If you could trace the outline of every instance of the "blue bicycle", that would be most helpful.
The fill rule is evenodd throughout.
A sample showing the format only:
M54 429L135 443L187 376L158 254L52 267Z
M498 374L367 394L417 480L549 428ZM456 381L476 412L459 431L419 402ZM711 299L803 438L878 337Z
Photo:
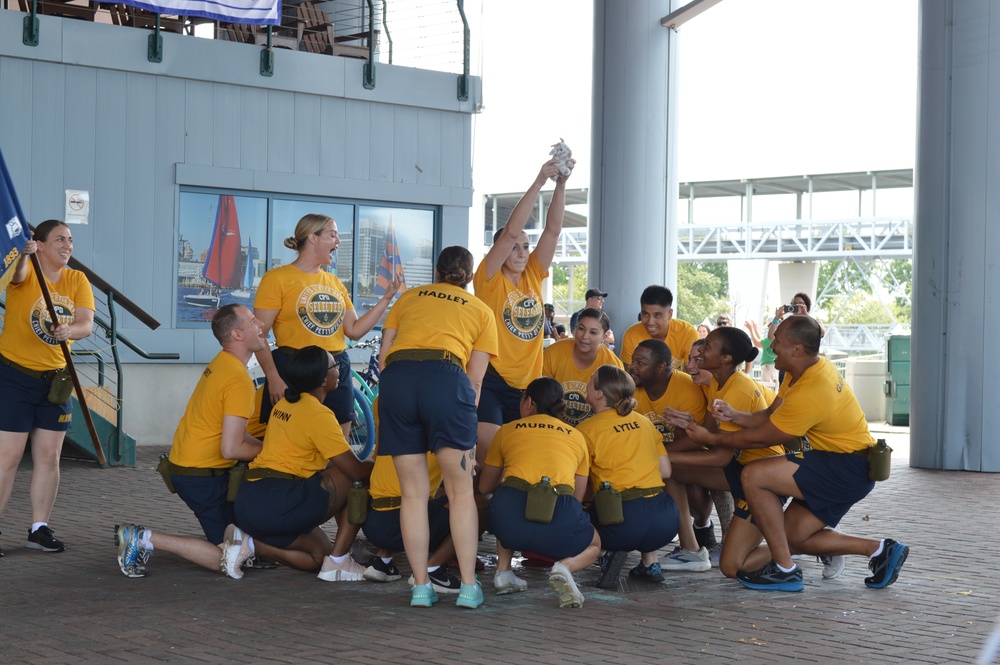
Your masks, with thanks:
M353 384L355 417L349 436L348 443L360 460L368 459L374 450L376 441L376 432L373 409L374 402L378 394L379 369L378 364L380 339L374 338L367 341L353 344L351 348L363 348L372 349L366 369L361 374L351 368L351 379Z

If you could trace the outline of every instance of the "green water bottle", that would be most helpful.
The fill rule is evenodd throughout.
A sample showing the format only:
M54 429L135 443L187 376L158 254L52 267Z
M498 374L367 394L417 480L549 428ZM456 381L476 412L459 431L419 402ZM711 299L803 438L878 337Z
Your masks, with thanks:
M869 479L873 481L883 481L889 478L891 465L891 455L892 449L887 444L885 439L879 439L875 445L869 449Z
M559 492L552 486L549 476L543 476L540 482L530 487L527 492L525 515L527 520L546 524L551 523Z
M365 487L361 481L354 481L351 488L348 493L348 522L353 525L361 525L366 522L370 500L370 495L369 490Z
M594 496L594 500L598 521L600 525L604 526L620 524L624 522L623 511L623 501L620 493L611 486L610 482L603 481Z

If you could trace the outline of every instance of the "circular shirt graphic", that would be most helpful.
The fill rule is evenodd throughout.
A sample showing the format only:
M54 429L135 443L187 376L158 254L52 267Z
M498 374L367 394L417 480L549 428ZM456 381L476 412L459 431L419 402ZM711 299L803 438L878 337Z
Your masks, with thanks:
M59 344L52 334L53 325L46 305L43 298L39 298L32 307L30 317L31 329L40 340L49 345L55 346ZM74 310L72 300L64 296L52 292L53 303L59 323L72 323L74 319Z
M345 310L344 304L333 290L323 285L311 285L301 292L296 303L296 312L304 327L312 333L322 337L328 337L334 335L341 327Z
M564 413L564 419L570 424L576 426L591 416L592 412L591 406L586 402L586 384L578 381L568 381L563 383L564 393L564 399L566 403L566 407Z
M539 299L532 294L526 295L515 292L510 294L502 312L502 318L505 326L509 332L524 341L529 341L538 337L543 327L543 309Z
M674 427L655 412L651 411L645 415L652 423L661 434L663 438L663 443L666 444L673 442L674 438Z

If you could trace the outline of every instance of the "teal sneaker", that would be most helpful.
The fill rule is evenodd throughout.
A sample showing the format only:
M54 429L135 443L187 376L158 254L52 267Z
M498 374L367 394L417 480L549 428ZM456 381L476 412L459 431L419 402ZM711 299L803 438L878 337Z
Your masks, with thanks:
M781 571L773 560L756 571L745 571L741 570L737 572L737 580L747 588L766 591L801 592L804 587L802 572L798 567L788 572Z
M439 600L436 592L431 586L423 585L416 585L412 586L410 607L430 607Z
M474 584L462 584L456 602L456 606L471 609L477 609L483 602L484 598L481 583L477 580Z
M892 539L885 539L882 553L870 559L869 567L873 574L872 576L865 578L865 584L870 588L883 588L895 582L903 565L909 555L909 547Z

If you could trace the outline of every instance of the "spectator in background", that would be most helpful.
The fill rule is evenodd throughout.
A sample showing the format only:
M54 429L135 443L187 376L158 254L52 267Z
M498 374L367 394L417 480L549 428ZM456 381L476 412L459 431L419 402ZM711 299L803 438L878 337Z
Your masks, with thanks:
M544 327L544 337L549 338L556 339L554 327L555 326L554 317L554 305L550 304L544 304L544 319L543 323Z
M555 335L557 340L566 339L568 336L566 328L563 324L558 324L558 322L555 326Z
M778 384L778 375L774 365L775 361L775 356L771 348L771 344L772 340L766 336L761 339L756 321L750 320L745 322L745 326L749 332L749 335L754 346L761 350L761 355L760 359L761 367L761 375L760 382L769 388L776 391Z
M767 338L773 341L775 332L778 326L785 317L796 315L810 315L812 301L810 297L802 291L794 295L789 305L780 305L776 308L774 317L768 327ZM783 380L785 372L782 369L778 374L778 383L779 387ZM825 330L820 323L820 337L825 336Z
M603 304L609 293L599 291L601 290L592 288L587 290L585 295L586 301L584 307L572 314L569 326L569 331L575 331L580 314L584 309L591 308L599 310L603 310Z
M731 319L725 314L720 314L717 318L716 323L716 327L731 327ZM750 375L752 367L752 361L748 361L744 363L742 370L745 374Z
M697 326L698 335L700 339L705 339L710 332L710 328L705 324L701 324Z

